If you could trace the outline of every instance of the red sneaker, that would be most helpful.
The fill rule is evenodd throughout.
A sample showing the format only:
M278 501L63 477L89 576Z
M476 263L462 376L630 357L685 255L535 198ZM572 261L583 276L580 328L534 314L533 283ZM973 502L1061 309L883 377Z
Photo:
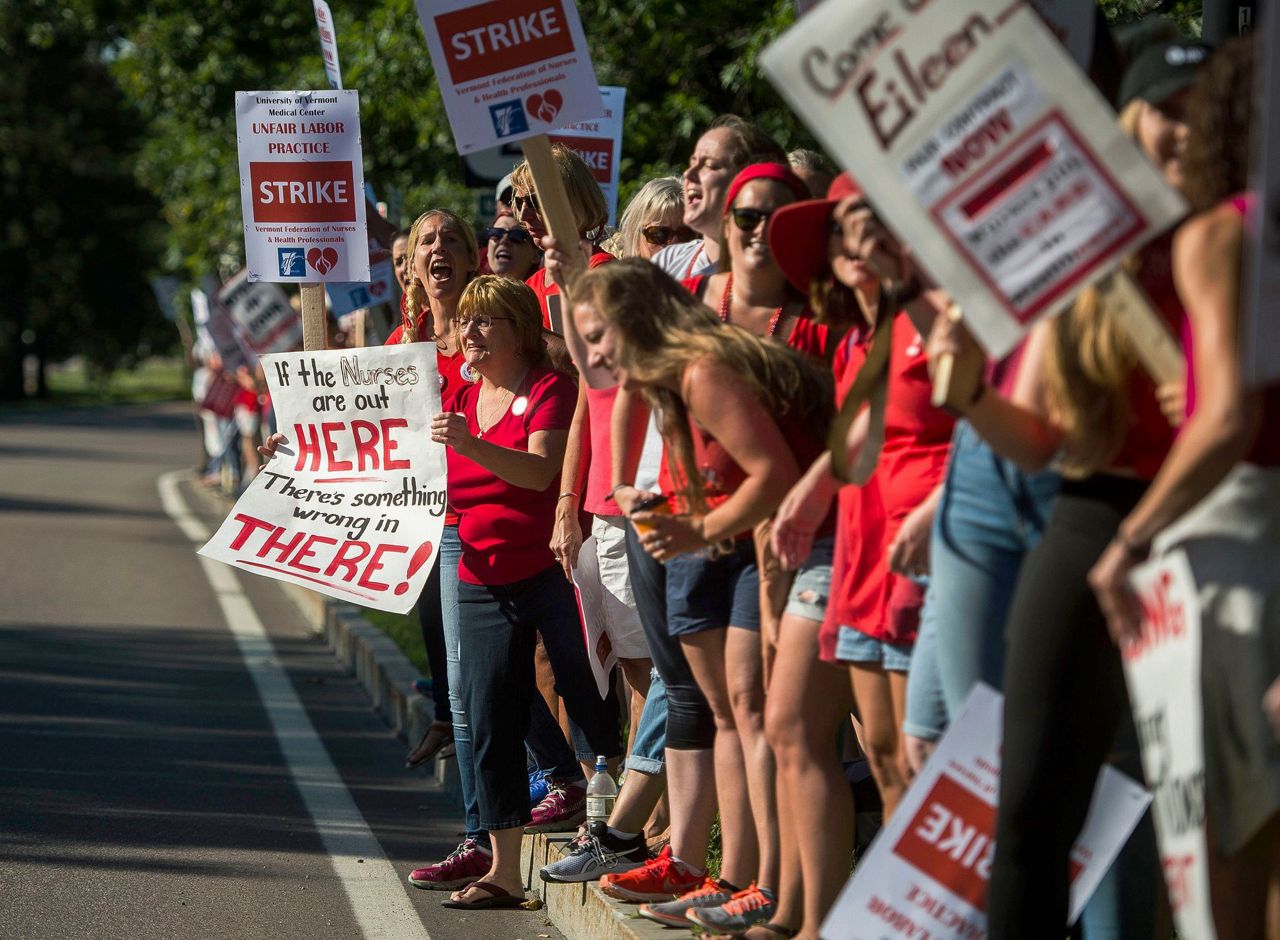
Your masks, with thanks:
M670 846L666 846L658 856L637 869L605 875L600 879L599 886L604 893L615 898L631 902L667 901L698 887L704 882L705 874L694 870L672 856Z
M585 787L577 784L564 785L551 780L547 794L538 805L533 808L529 824L525 826L525 831L530 833L572 831L586 820L586 796Z
M416 887L429 890L455 890L466 886L489 872L492 865L492 855L487 847L482 847L474 839L467 839L441 862L411 871L408 881Z

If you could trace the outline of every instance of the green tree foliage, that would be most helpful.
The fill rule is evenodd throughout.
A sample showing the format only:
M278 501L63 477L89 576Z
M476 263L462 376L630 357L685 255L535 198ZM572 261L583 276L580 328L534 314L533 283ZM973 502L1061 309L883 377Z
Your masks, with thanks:
M104 369L129 360L145 347L169 342L172 328L164 323L147 283L156 251L159 204L135 182L133 160L143 126L113 82L105 62L110 38L91 3L0 0L0 59L7 66L0 87L0 289L0 400L22 397L22 357L29 349L46 362L82 354L90 365Z

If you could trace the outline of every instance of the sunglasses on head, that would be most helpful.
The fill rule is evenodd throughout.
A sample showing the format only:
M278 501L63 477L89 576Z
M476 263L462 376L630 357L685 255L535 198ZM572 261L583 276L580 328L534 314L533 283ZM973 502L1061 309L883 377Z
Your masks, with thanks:
M518 215L522 214L526 206L531 207L534 213L541 215L539 202L535 193L530 193L523 195L514 195L512 204L516 214Z
M762 210L746 208L735 208L729 211L735 224L739 229L749 232L753 231L763 222L767 222L774 210Z
M687 226L682 225L675 227L657 224L643 226L641 232L648 244L663 246L673 243L682 243L691 241L697 238L698 234Z
M519 245L531 241L531 235L522 227L507 228L491 227L484 231L485 241L494 242L501 240L505 236L514 244Z

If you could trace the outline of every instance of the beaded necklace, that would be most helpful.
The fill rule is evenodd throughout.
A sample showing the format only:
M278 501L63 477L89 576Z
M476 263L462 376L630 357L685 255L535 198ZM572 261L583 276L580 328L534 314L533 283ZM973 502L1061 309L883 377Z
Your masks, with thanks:
M730 309L732 301L733 285L733 274L729 271L721 303L718 317L725 323L730 323ZM772 337L777 333L783 314L783 306L778 306L774 312L769 322L765 337Z

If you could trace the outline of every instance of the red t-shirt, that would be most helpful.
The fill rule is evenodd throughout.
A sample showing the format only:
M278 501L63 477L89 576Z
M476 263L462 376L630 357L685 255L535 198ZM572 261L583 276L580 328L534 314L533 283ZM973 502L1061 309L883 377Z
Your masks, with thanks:
M839 526L832 596L823 641L824 652L834 648L835 628L848 625L877 639L897 644L914 643L924 592L918 583L888 571L888 549L907 515L921 503L943 479L955 418L930 404L931 388L923 339L907 316L900 314L894 319L885 414L885 438L878 466L866 486L841 488L839 504ZM865 338L855 332L839 347L835 361L838 399L842 401L866 358Z
M621 516L621 509L608 497L612 482L612 413L620 386L616 386L606 389L586 389L588 412L587 442L590 454L585 488L581 506L587 512L601 516ZM646 429L643 425L635 429L635 437L631 444L634 452L638 453L643 446Z
M815 319L807 304L797 316L785 340L785 345L824 362L829 360L829 344L831 337L829 328ZM680 283L697 298L703 300L710 274L704 274L684 279Z
M560 292L558 286L547 278L545 269L539 267L525 282L536 294L542 311L544 328L552 329L547 298L553 296L558 296ZM589 258L589 268L593 269L603 264L616 260L615 256L605 251L598 250ZM567 315L567 311L562 311L562 315Z
M533 576L555 563L549 545L553 527L560 474L541 492L509 484L471 460L449 449L447 455L449 502L459 516L459 535L463 546L458 578L469 584L506 585ZM545 366L532 368L511 407L483 436L489 443L526 451L531 433L546 430L569 430L578 394L572 379ZM480 432L475 414L480 384L464 386L452 401L452 409L465 415L472 435Z

